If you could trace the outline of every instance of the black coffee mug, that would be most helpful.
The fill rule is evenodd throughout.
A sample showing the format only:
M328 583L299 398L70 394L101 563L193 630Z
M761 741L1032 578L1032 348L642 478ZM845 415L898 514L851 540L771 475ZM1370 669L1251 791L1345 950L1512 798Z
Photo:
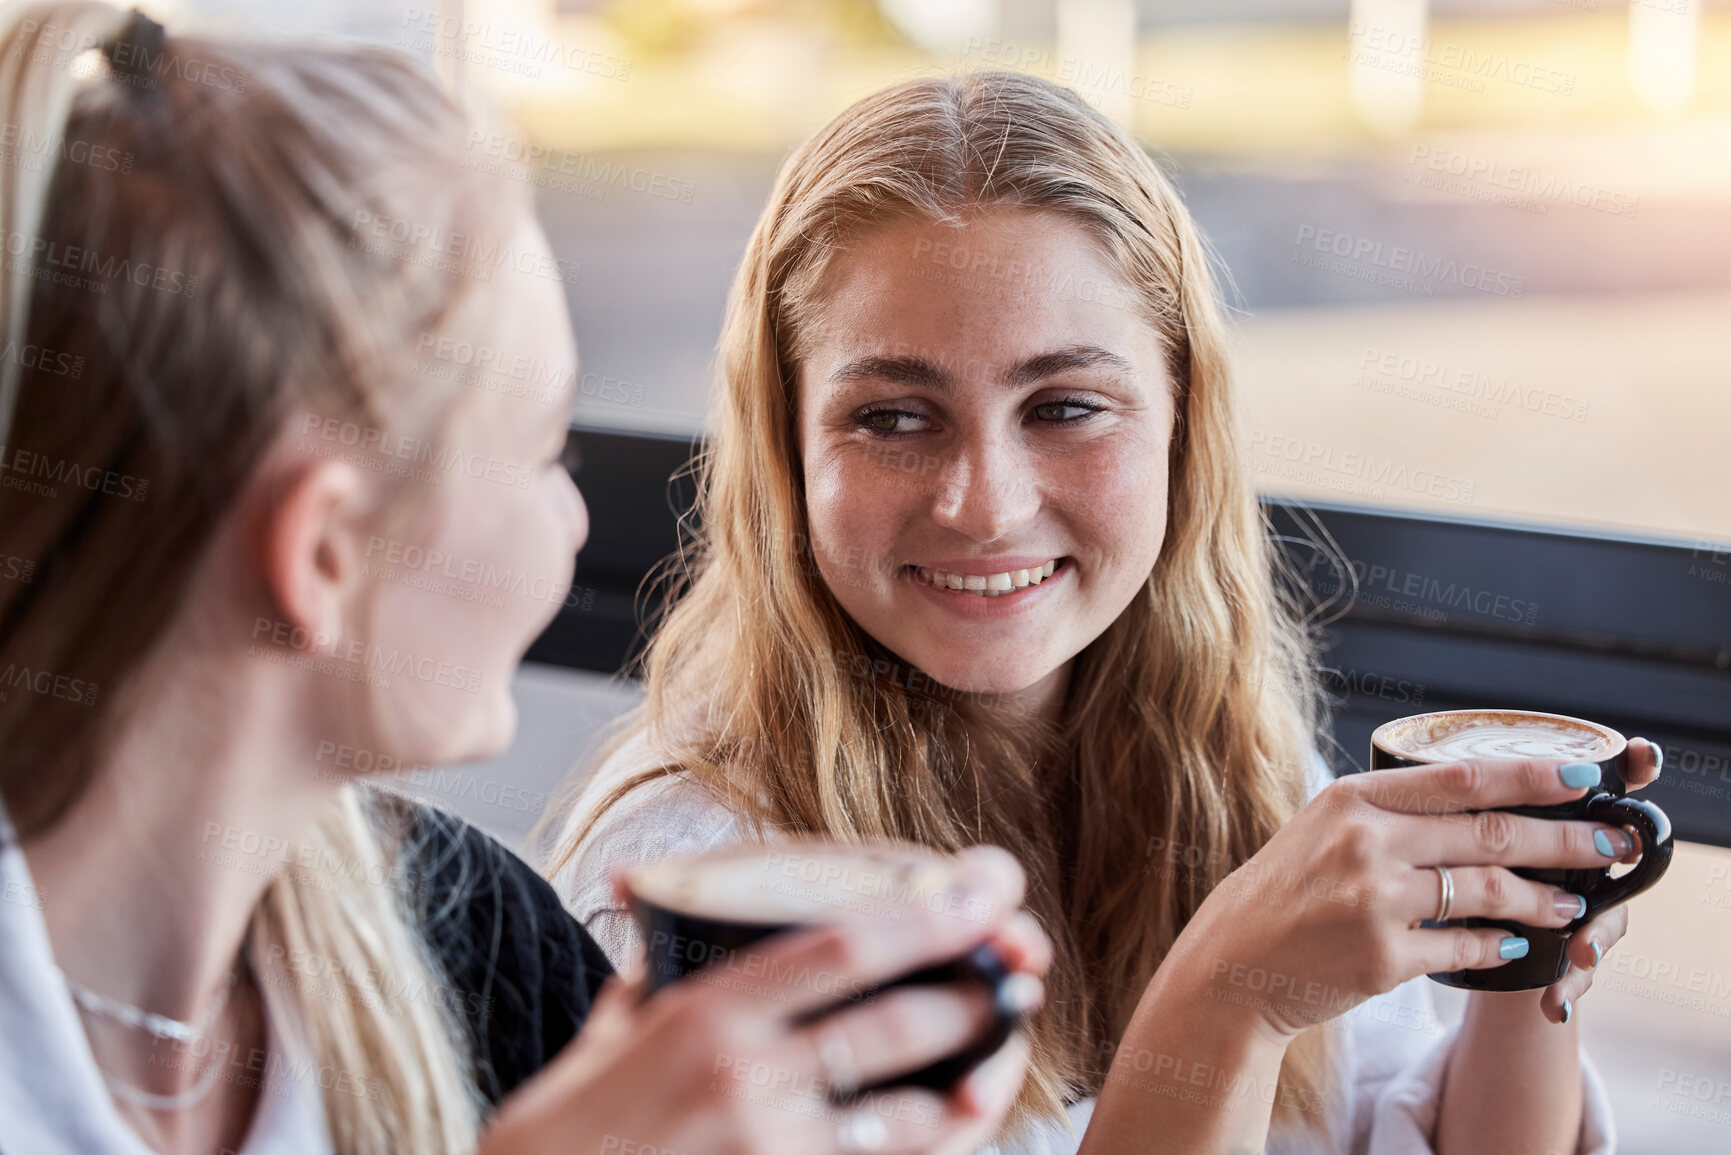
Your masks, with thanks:
M924 848L902 843L857 847L804 839L771 846L743 848L656 863L627 875L629 901L645 943L646 987L649 995L710 965L718 968L717 980L749 983L766 981L754 962L739 952L772 936L817 925L851 913L895 918L897 906L953 900L953 893L912 880L904 868L927 869L927 882L947 875L946 859ZM994 945L986 941L959 958L929 966L869 989L835 990L836 1001L800 1020L808 1023L894 988L918 984L980 983L992 997L993 1021L978 1039L956 1053L922 1067L829 1096L839 1102L889 1087L917 1087L945 1092L997 1051L1024 1022L1009 986L1013 974ZM730 882L741 877L741 867L759 876L755 889L780 885L779 893L728 896L706 895L704 877L731 871ZM861 863L883 863L882 871L860 870Z
M1518 731L1530 720L1533 741L1507 750L1487 751L1487 756L1540 756L1598 764L1602 781L1577 801L1547 806L1502 807L1508 813L1547 819L1584 820L1633 829L1640 837L1641 857L1627 873L1613 878L1609 867L1572 869L1511 868L1515 875L1554 886L1587 899L1586 912L1563 928L1538 928L1508 920L1468 918L1423 922L1425 927L1499 928L1527 939L1530 945L1527 955L1497 967L1434 973L1428 977L1442 984L1463 989L1507 992L1544 988L1561 979L1571 967L1564 951L1573 933L1599 914L1653 887L1666 872L1673 855L1672 826L1666 814L1652 802L1626 796L1627 739L1609 727L1567 716L1517 710L1485 709L1448 711L1397 719L1378 728L1371 737L1371 770L1380 770L1455 760L1451 757L1414 757L1414 744L1400 740L1416 727L1453 736L1469 732L1480 718L1504 731ZM1545 731L1575 726L1604 738L1592 753L1581 757L1560 746L1555 753L1544 750Z

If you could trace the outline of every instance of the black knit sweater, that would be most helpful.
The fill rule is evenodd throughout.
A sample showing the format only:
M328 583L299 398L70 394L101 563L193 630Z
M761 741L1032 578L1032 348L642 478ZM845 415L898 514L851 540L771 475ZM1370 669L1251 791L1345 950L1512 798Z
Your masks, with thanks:
M420 900L424 930L435 957L442 963L453 1005L460 1006L470 1034L477 1089L493 1107L550 1061L580 1030L603 981L614 973L604 953L562 905L550 885L517 856L478 829L447 813L416 803L395 799L385 804L402 821L403 869Z

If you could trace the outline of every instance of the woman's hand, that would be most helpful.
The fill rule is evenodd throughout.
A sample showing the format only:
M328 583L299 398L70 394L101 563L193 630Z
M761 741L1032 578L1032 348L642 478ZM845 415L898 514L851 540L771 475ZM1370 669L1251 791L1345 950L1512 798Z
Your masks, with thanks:
M1542 1013L1555 1024L1571 1020L1577 1001L1592 985L1596 969L1603 957L1627 932L1629 915L1626 903L1603 912L1574 932L1565 951L1572 968L1562 979L1545 990L1539 1004ZM1630 739L1628 763L1624 773L1625 784L1630 793L1658 780L1663 764L1663 748L1643 738ZM1639 857L1642 848L1636 845L1618 861L1631 861Z
M1578 1059L1579 1035L1573 1026L1560 1031L1552 1025L1572 1022L1575 1002L1590 985L1599 958L1627 930L1627 904L1605 911L1572 934L1565 952L1573 967L1560 981L1543 990L1506 993L1473 992L1456 1035L1443 1095L1438 1107L1435 1149L1440 1154L1496 1155L1534 1151L1573 1151L1577 1148L1583 1093ZM1661 758L1660 748L1642 739L1631 740L1624 777L1627 788L1637 789L1657 779ZM1634 859L1642 848L1635 844L1621 860Z
M1496 807L1560 804L1583 797L1586 788L1565 783L1557 759L1468 759L1460 762L1355 774L1331 783L1204 901L1162 968L1181 959L1194 994L1256 1009L1270 1028L1288 1038L1421 974L1496 967L1525 954L1526 940L1499 929L1420 928L1439 911L1439 865L1450 869L1454 890L1450 918L1502 918L1540 927L1563 927L1580 914L1579 897L1511 873L1510 866L1600 868L1631 853L1634 839L1619 828L1596 822L1544 819L1503 813ZM1621 915L1595 921L1603 933Z
M801 1014L834 1004L837 992L872 987L923 966L957 957L989 937L1020 975L1022 1000L1030 1013L1042 995L1038 977L1051 963L1051 946L1030 916L1019 911L1025 879L1012 858L994 847L963 852L958 886L995 915L987 925L918 909L901 922L861 919L768 940L750 952L749 965L715 966L642 1000L641 980L608 983L579 1036L548 1068L507 1101L482 1140L481 1155L620 1155L723 1152L743 1155L816 1155L860 1151L962 1155L990 1139L1022 1086L1028 1047L1020 1032L947 1096L912 1088L879 1093L839 1109L825 1097L830 1081L866 1084L957 1052L986 1030L993 1014L985 991L969 986L898 988L808 1025L795 1025Z

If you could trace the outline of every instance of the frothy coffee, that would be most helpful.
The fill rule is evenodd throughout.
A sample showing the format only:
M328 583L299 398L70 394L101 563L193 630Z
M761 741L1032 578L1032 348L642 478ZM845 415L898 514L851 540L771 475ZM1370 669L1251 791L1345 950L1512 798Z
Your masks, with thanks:
M1577 718L1536 712L1496 710L1459 710L1412 716L1388 723L1374 731L1372 743L1403 758L1430 763L1450 762L1473 757L1537 757L1601 763L1617 755L1626 745L1625 739L1610 728Z
M915 906L941 910L956 903L952 860L916 846L902 844L868 847L843 847L795 842L776 846L744 848L693 858L663 860L631 871L626 884L634 895L663 909L699 917L752 925L813 925L861 915L900 920Z

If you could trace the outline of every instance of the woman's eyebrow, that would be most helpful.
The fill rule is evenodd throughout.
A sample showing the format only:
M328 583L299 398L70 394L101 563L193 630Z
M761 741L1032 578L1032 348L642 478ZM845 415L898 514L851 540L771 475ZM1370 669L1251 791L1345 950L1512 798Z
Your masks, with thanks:
M1021 363L1011 371L1008 378L1009 384L1019 387L1071 370L1103 365L1127 374L1133 369L1128 360L1117 354L1096 346L1077 345L1031 358Z
M919 357L897 357L867 356L846 362L832 373L830 378L833 384L867 379L929 388L939 392L949 392L952 380L945 371L934 363Z
M949 392L952 387L951 377L943 368L921 357L869 356L849 360L831 374L831 381L837 383L868 379L926 388L941 393ZM1125 373L1131 372L1132 367L1125 357L1096 346L1077 345L1037 355L1018 364L1008 373L1007 382L1014 387L1023 387L1048 377L1072 370L1103 365Z

